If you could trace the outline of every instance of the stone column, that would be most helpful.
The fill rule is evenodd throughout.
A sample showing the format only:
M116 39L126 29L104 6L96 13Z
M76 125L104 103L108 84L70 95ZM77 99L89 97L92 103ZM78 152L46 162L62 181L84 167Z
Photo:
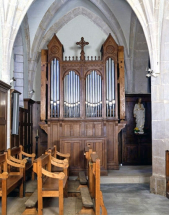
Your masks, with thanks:
M169 151L169 56L168 52L169 48L169 20L168 18L169 2L166 1L163 13L164 13L161 43L161 51L160 49L161 59L160 66L161 72L158 78L152 78L152 87L151 85L152 93L152 162L153 172L152 176L150 180L150 192L155 194L166 195L166 169L165 152L168 148Z

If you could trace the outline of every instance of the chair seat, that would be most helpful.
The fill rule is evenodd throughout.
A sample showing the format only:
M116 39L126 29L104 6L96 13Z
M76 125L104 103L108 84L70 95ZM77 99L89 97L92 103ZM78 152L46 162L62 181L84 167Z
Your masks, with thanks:
M23 178L23 177L19 175L15 175L13 176L9 176L7 179L7 190L11 189L10 188L14 186L15 188L15 184L17 186L21 181ZM0 190L2 190L2 179L0 179Z
M47 178L43 184L42 190L44 191L48 191L46 190L51 191L59 191L59 180L54 178L47 177ZM67 179L67 176L65 176L65 178L63 180L63 189L65 187Z

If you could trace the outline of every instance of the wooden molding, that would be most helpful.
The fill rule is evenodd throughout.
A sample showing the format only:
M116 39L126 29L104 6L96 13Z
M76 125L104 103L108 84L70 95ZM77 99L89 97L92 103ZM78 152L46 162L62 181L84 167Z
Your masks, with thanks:
M47 135L48 133L48 125L44 122L40 122L39 125L42 130L44 130Z
M118 125L118 134L124 127L125 129L125 127L127 123L126 121L121 121Z
M11 86L0 80L0 87L6 90L8 90L12 87Z

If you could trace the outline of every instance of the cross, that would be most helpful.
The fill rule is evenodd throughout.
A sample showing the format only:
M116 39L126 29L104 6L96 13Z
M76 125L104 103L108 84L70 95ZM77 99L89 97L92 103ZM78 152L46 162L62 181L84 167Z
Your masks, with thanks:
M89 44L89 42L86 42L83 37L81 37L81 41L80 42L76 42L76 44L81 46L81 60L84 60L84 54L85 56L84 50L84 46Z

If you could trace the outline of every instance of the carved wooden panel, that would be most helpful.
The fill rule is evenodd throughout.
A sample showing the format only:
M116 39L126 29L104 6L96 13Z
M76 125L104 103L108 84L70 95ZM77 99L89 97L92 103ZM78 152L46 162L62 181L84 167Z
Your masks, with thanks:
M88 123L85 124L86 129L85 127L86 132L86 136L93 136L93 121L92 123L90 122Z
M103 45L103 50L104 60L109 57L111 57L116 63L117 61L117 52L118 46L117 44L111 35L110 33L108 37L106 40Z
M72 123L73 129L73 136L77 137L80 136L81 126L81 124L79 123L74 123L73 125Z
M118 57L119 73L119 96L120 94L119 98L120 114L120 119L123 120L125 119L125 80L124 63L124 47L120 46L119 45L118 52Z
M61 126L63 126L63 136L69 137L68 136L70 137L71 135L71 124L69 123L65 123Z
M94 124L95 132L95 136L102 136L102 123L100 122L95 122Z
M49 62L54 58L58 58L61 62L63 55L63 46L58 38L59 37L56 37L55 33L53 37L51 40L48 45L48 60Z
M70 174L75 175L77 175L80 170L84 170L84 145L83 141L79 140L71 140L61 139L60 142L60 151L63 153L69 153L71 154L70 159Z
M59 124L57 123L58 124L53 124L51 131L52 129L52 135L51 133L52 137L53 143L52 145L57 145L58 142L57 141L59 137Z
M106 151L107 153L106 139L103 139L99 138L101 139L90 140L86 140L85 142L85 146L88 146L92 148L94 152L95 151L98 155L99 157L102 170L102 176L103 174L103 170L105 170L105 174L107 174L107 155Z
M41 53L41 104L40 108L41 107L40 111L41 117L40 115L41 121L44 121L45 120L47 116L46 115L47 110L46 109L46 102L47 98L45 97L47 97L46 92L46 83L47 79L46 77L47 63L47 59L48 51L46 50L42 50Z
M112 122L108 123L107 121L107 127L106 125L107 129L107 138L108 136L107 143L107 148L108 158L108 162L111 163L114 159L114 146L113 148L114 144L113 145L114 141L114 131L115 133L114 128L114 123L110 123Z

